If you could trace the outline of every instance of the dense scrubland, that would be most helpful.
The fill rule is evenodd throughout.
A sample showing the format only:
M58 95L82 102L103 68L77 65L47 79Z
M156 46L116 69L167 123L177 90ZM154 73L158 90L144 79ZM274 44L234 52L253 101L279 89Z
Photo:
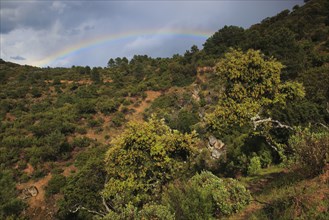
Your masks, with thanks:
M123 58L110 59L106 68L74 66L70 68L39 68L0 61L0 167L0 219L329 219L329 193L329 2L325 0L310 0L300 7L296 5L292 11L286 10L247 29L234 26L225 26L208 39L200 51L195 45L183 55L174 55L170 58L152 58L145 55L136 55L130 60Z

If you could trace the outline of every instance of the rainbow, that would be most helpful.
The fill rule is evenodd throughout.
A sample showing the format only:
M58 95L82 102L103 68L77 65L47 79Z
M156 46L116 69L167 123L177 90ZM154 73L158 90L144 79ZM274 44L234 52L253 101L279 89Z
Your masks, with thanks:
M176 36L189 38L193 37L194 38L199 38L205 40L214 33L207 31L185 31L181 30L177 31L169 30L164 30L162 31L133 31L116 34L111 34L99 36L81 41L74 44L70 46L56 51L45 58L32 62L33 66L45 67L49 65L54 61L64 59L70 56L83 50L94 48L106 43L115 42L121 40L126 40L133 39L138 37L159 36Z

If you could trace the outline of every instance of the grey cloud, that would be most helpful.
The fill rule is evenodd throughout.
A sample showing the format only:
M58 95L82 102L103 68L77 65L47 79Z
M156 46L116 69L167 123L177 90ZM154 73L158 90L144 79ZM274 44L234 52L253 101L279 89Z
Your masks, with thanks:
M37 30L48 29L57 22L60 22L63 26L63 28L73 28L90 19L100 19L106 17L108 18L115 15L116 7L114 7L117 3L113 4L110 2L111 7L107 4L102 6L102 1L29 1L1 1L0 18L1 25L0 28L0 33L4 34L19 28L29 28Z
M23 28L27 28L31 27L37 29L41 29L45 28L55 21L53 21L53 15L47 9L50 2L31 2L27 1L23 2L11 1L13 2L7 1L3 1L5 2L1 2L1 33L7 33L15 29L25 27Z
M181 31L194 32L206 32L213 33L225 25L236 25L246 28L255 23L259 22L266 17L274 15L284 9L289 8L296 4L302 4L303 0L291 1L168 1L107 1L67 0L53 1L49 0L19 1L0 0L0 17L1 57L8 59L12 59L8 54L23 54L26 58L25 63L40 60L81 42L96 38L133 32L154 31L164 30L170 32ZM105 65L110 57L126 56L131 57L135 54L145 54L155 57L165 57L177 53L183 53L195 44L201 47L205 39L194 38L184 39L174 36L166 38L156 36L149 38L141 38L141 36L124 41L118 41L76 53L56 61L51 61L50 66L59 65L69 66L74 65Z
M23 61L21 60L25 60L27 59L21 56L17 55L18 56L11 56L10 58L14 60Z

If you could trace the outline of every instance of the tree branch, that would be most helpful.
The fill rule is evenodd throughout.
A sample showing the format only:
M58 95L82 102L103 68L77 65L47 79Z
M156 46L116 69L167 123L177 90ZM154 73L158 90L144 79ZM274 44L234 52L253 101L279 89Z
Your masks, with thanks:
M75 213L79 211L80 210L84 210L90 213L98 215L102 217L105 217L106 213L100 212L93 210L87 208L80 205L74 210L69 209L69 210L71 213Z
M111 205L110 208L106 202L105 198L102 196L101 195L102 199L102 202L107 212L115 211L113 207Z
M316 123L322 126L324 128L328 130L329 130L328 126L327 126L322 123Z
M104 206L107 212L115 211L115 210L112 204L109 205L111 206L108 205L104 197L101 195L102 199L102 203ZM105 178L104 189L105 187L105 186L108 181L108 175L107 174Z
M256 130L259 125L265 123L269 122L277 125L274 127L283 128L284 128L292 130L294 129L290 126L283 124L279 121L278 120L274 120L270 117L265 119L261 119L259 115L255 115L257 116L251 118L251 120L254 126L254 130Z
M254 200L251 200L257 202L261 204L270 205L270 203L260 201L255 198L252 199Z

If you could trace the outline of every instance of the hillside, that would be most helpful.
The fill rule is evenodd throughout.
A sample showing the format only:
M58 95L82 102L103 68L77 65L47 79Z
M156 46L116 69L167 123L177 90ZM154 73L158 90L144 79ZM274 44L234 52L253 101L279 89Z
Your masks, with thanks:
M130 60L124 57L111 58L105 67L74 66L70 68L41 68L17 64L0 60L0 167L0 219L222 219L329 219L329 191L329 2L325 0L311 0L300 6L295 6L292 11L286 10L247 29L234 26L225 26L208 39L201 50L194 45L183 55L174 55L170 58L153 58L146 55L136 55Z

